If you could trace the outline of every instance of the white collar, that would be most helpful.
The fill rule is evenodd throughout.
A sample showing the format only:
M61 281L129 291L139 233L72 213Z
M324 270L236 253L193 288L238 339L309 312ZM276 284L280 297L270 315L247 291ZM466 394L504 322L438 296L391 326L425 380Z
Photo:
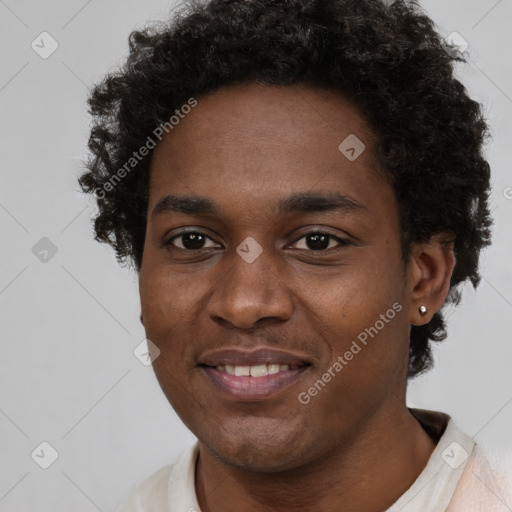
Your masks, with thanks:
M433 423L438 422L440 417L446 418L447 425L425 468L412 485L386 512L410 512L443 511L447 508L475 446L475 442L462 432L458 428L449 416L429 411L412 409L413 414L419 418L434 418ZM199 444L197 441L183 452L173 467L169 476L168 487L168 503L169 511L200 512L195 491L195 468L199 450Z

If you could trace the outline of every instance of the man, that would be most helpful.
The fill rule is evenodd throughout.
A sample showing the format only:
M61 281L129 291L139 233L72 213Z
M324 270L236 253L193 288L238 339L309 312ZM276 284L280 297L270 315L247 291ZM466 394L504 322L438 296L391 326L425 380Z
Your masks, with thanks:
M165 29L133 32L126 67L97 86L90 101L95 123L91 136L89 170L79 179L84 191L96 194L100 211L95 221L96 239L111 243L120 261L132 261L139 276L142 317L157 378L172 407L199 441L177 460L148 478L119 511L197 511L208 512L305 510L309 512L507 510L501 488L475 444L445 414L406 408L406 381L431 367L430 342L446 337L441 308L458 297L458 285L468 279L478 285L478 252L490 243L489 166L480 153L487 128L478 106L452 74L453 54L445 51L430 19L411 2L296 0L216 0L187 8Z

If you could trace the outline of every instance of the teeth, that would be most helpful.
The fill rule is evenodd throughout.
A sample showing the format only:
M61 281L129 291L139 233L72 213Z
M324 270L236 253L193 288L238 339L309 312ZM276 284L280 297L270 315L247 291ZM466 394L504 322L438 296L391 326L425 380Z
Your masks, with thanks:
M234 368L236 377L237 376L249 376L250 374L250 367L248 366L235 366Z
M253 377L260 377L268 375L267 365L265 364L261 364L263 365L254 366L250 367L250 375Z
M224 371L229 374L239 376L243 376L262 377L271 374L275 374L281 371L282 372L290 370L290 365L269 364L260 364L262 365L250 366L219 365L215 368L219 371Z

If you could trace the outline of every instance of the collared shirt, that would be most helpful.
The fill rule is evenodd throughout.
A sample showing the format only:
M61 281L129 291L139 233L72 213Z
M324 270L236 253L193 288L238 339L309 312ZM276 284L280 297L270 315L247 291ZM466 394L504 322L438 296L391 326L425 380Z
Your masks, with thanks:
M512 507L509 494L511 481L507 483L496 473L473 440L459 430L451 418L444 413L415 409L408 409L433 439L438 440L437 445L426 466L409 489L389 508L382 512L512 512ZM129 499L116 512L201 512L195 493L195 468L200 446L197 441L179 457L176 463L163 467L142 482Z

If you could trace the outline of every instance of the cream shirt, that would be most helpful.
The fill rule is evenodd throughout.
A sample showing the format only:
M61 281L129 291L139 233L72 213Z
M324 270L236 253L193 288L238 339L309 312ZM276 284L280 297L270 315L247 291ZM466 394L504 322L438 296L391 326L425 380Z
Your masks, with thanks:
M473 440L459 430L450 417L443 413L414 409L409 409L431 436L439 441L426 466L411 487L389 508L382 512L512 512L511 490L512 484L494 470ZM197 440L179 458L175 464L165 466L144 480L127 501L116 512L201 512L195 493L195 468L199 447Z

